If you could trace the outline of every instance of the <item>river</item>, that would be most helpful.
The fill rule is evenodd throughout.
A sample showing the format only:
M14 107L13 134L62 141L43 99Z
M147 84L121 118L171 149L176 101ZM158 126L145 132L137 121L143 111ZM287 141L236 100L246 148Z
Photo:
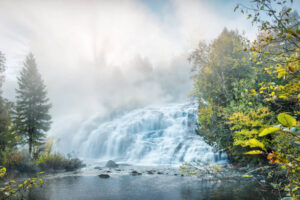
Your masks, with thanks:
M183 162L200 161L223 165L227 164L226 154L217 151L203 141L201 137L195 134L196 110L196 104L189 102L157 106L153 106L137 109L107 121L97 122L97 117L86 121L66 145L80 150L78 156L87 163L87 167L76 173L65 173L47 176L43 187L35 189L29 193L28 199L34 200L39 199L55 200L60 199L81 199L85 200L92 199L104 199L111 200L126 199L130 200L189 199L209 200L218 199L226 200L255 199L275 199L268 190L262 190L259 184L250 179L232 180L216 180L212 181L204 180L198 177L182 176L178 168ZM106 160L113 160L118 163L126 163L115 169L109 169L104 167ZM111 177L104 179L99 177L98 174L107 174ZM132 170L138 171L142 175L132 176Z

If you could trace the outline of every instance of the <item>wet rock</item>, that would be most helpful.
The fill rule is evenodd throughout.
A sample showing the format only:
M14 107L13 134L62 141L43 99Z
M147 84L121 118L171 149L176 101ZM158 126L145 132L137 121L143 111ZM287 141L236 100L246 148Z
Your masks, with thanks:
M147 171L147 174L154 174L153 171Z
M164 173L161 172L157 172L157 174L161 174L160 175Z
M115 161L110 160L106 163L105 167L110 168L117 168L119 165L114 162Z
M179 175L175 173L174 176L175 176Z
M111 177L107 174L99 174L101 175L97 175L101 178L106 178L104 179Z
M112 172L108 170L105 172L110 173Z
M138 175L142 175L142 173L140 173L135 170L134 169L131 173L131 175L135 176Z

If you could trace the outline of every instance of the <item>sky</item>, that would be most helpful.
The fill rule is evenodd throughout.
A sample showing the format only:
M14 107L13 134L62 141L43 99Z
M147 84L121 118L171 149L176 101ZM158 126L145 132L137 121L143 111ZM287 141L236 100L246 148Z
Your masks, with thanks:
M35 56L39 70L45 82L52 105L51 113L53 117L53 124L49 134L57 134L63 131L62 127L75 125L92 116L108 116L112 113L120 112L152 104L160 104L169 102L186 101L188 93L192 90L192 82L190 78L191 65L187 61L188 54L196 48L199 41L211 41L218 36L225 27L243 32L251 41L255 38L257 29L242 15L233 12L235 5L246 1L227 0L109 0L18 0L0 0L0 51L6 55L6 81L4 87L4 96L13 101L17 84L17 77L22 67L26 55L31 51Z

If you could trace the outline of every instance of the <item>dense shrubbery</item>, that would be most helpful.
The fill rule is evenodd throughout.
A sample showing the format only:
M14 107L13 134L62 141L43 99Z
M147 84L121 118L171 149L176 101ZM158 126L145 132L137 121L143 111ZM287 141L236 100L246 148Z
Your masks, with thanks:
M63 169L69 171L75 170L80 168L84 166L82 162L79 159L75 158L67 158L57 153L53 153L55 154L46 154L42 155L38 158L36 162L39 167L43 170L50 170L48 169L57 170L61 170Z
M300 150L299 122L298 124L300 105L300 77L299 73L300 63L300 23L298 14L290 8L286 7L287 1L278 1L276 7L274 1L254 0L254 8L245 8L241 5L237 6L235 10L241 8L241 13L247 13L253 23L258 23L261 31L256 40L250 43L244 37L233 31L224 30L218 38L209 45L201 44L191 55L189 59L194 63L194 96L198 97L199 103L199 128L198 132L210 144L227 152L232 162L244 165L251 163L255 165L266 165L268 161L276 166L268 175L275 177L272 184L276 189L284 190L294 197L299 193L300 183ZM265 14L271 18L260 17Z
M58 153L43 153L36 158L38 159L32 159L28 152L21 151L17 150L12 150L14 151L9 151L1 152L0 166L6 167L9 171L13 170L21 172L28 172L49 171L62 170L71 171L79 169L83 167L84 165L80 159L76 158L70 158Z

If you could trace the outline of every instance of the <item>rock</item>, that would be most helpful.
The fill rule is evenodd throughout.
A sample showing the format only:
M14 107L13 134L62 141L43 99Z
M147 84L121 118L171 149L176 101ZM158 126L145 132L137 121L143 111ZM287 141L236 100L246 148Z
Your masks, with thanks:
M151 171L147 171L147 174L155 174Z
M119 165L114 162L115 161L110 160L106 163L105 167L110 168L117 168Z
M164 174L161 172L157 172L157 174Z
M131 173L131 175L135 176L138 175L142 175L142 173L140 173L135 170L134 169Z
M175 173L174 176L175 176L179 175Z
M112 172L108 170L105 172L110 173Z
M98 175L100 178L107 178L111 177L107 174L102 174Z
M102 168L98 166L94 167L94 169L96 169L101 170Z

